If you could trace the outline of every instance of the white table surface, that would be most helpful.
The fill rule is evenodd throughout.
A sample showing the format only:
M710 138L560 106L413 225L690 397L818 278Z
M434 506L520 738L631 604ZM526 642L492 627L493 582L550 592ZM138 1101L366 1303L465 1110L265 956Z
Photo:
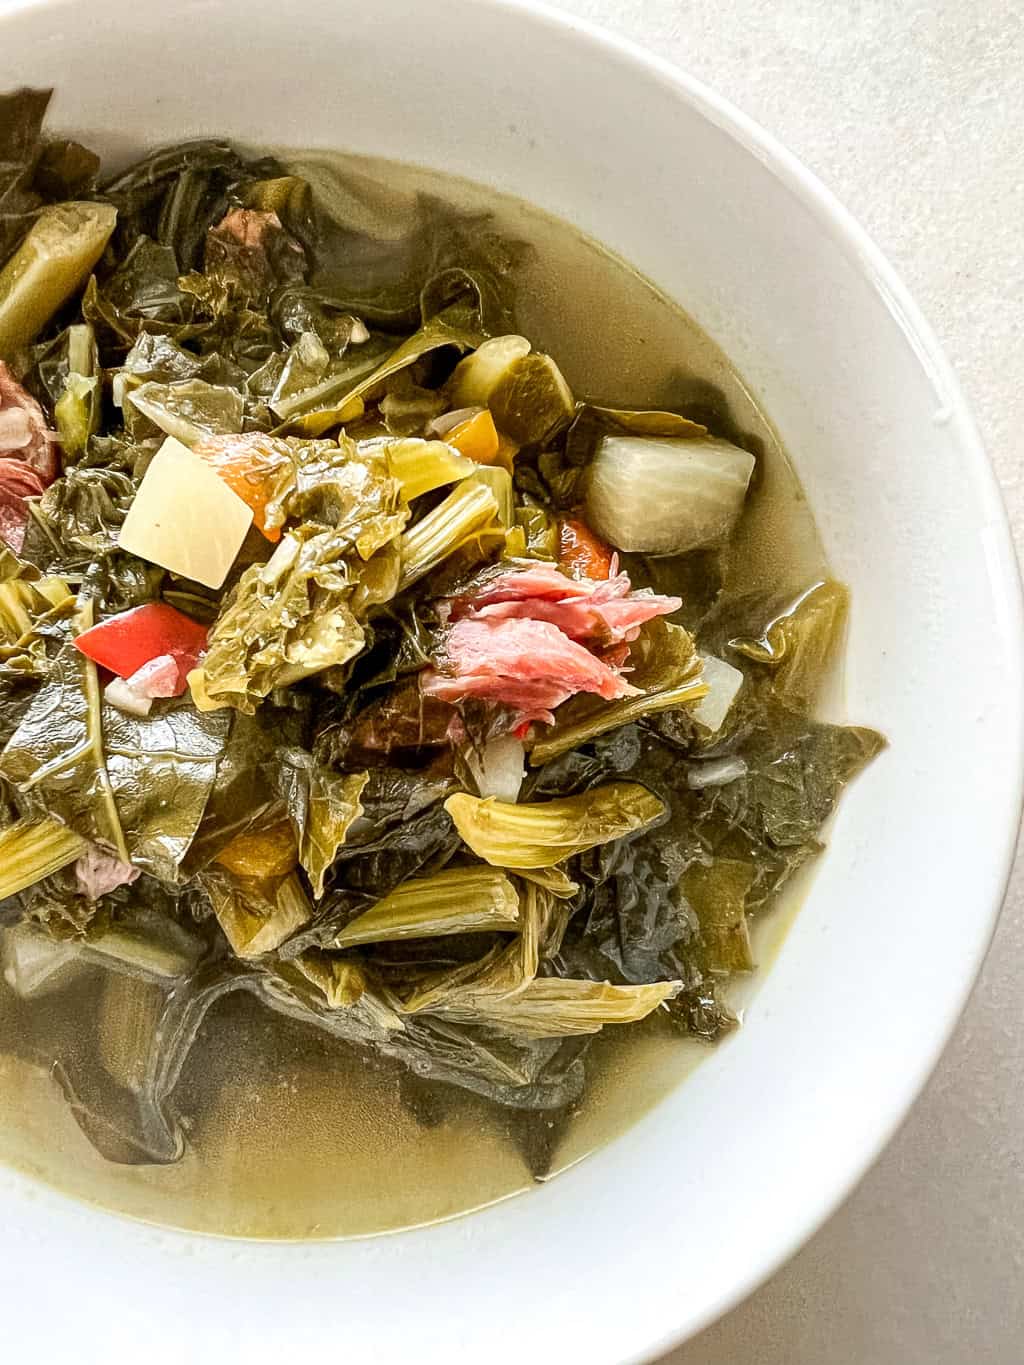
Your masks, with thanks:
M616 30L659 52L715 88L772 131L833 189L895 264L931 322L961 378L1004 490L1019 548L1024 542L1024 5L1020 0L561 0L562 8ZM843 1208L787 1266L747 1302L664 1361L670 1365L1020 1365L1024 1358L1024 875L1021 858L987 964L954 1040L898 1137Z

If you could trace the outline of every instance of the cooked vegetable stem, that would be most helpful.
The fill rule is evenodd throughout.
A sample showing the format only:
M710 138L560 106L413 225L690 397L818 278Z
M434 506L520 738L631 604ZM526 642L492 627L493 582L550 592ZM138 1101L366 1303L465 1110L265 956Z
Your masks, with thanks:
M22 819L0 831L0 900L12 896L74 862L86 848L86 841L68 827L50 819L35 820Z

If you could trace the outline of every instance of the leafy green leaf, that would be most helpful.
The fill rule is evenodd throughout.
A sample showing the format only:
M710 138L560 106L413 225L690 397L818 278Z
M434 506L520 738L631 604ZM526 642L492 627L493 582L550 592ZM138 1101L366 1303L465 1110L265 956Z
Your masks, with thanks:
M761 598L746 599L732 607L730 629L735 632L727 642L728 649L769 671L771 690L780 702L795 710L806 711L811 708L832 665L843 637L849 601L848 589L833 581L824 581L813 585L795 599L780 607ZM752 633L742 634L744 624L754 623Z
M480 334L452 324L443 313L432 318L365 374L354 373L351 364L344 365L337 376L305 392L301 409L292 413L282 430L296 432L306 436L318 436L346 421L354 402L368 396L386 381L433 352L448 348L463 353L479 344ZM366 365L361 356L357 364Z
M42 149L42 124L53 91L22 88L0 96L0 262L6 259L28 230L42 196L33 183L34 172Z
M706 963L709 970L722 975L751 971L754 966L746 914L746 900L752 884L754 868L750 862L722 857L707 864L696 862L690 865L683 877L682 890L699 921Z
M125 399L125 416L126 426L135 439L143 439L155 430L174 437L186 445L193 446L206 436L237 433L242 429L244 408L243 395L235 389L194 378L166 384L149 381L131 389ZM133 414L140 414L146 421L141 423Z
M25 814L53 814L85 838L114 850L121 859L172 882L198 827L214 781L227 730L225 717L197 715L191 707L179 705L143 717L129 716L102 702L93 664L70 643L55 659L47 685L36 694L0 756L0 774L10 783Z
M701 662L692 638L684 628L656 618L642 627L639 638L631 646L629 658L631 684L641 689L642 695L609 702L582 695L558 707L554 724L539 734L530 751L530 763L541 764L602 734L652 714L699 701L707 690L701 679Z
M204 711L229 706L251 713L272 690L345 664L361 652L366 638L360 619L369 607L393 596L398 580L397 557L388 547L408 517L397 480L390 477L384 457L369 451L356 459L354 443L317 442L302 446L295 484L276 513L268 507L267 526L295 517L303 520L285 534L268 563L248 567L226 601L210 633L208 654L190 677L193 698Z
M369 780L367 772L340 774L321 765L305 750L294 748L279 750L276 777L278 789L286 804L298 844L300 861L312 884L314 897L319 901L324 895L326 874L332 867L352 825L362 814L361 795Z
M312 907L299 879L294 873L279 878L263 879L238 876L220 867L210 866L198 875L199 884L209 899L218 922L236 956L244 960L256 958L275 950L308 922L312 915Z

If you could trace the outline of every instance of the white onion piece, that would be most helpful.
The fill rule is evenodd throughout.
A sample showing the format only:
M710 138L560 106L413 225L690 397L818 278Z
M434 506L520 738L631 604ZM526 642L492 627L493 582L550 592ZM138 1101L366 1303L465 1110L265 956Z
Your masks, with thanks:
M590 472L586 500L586 521L599 535L620 550L661 555L677 555L725 541L741 512L755 463L754 456L726 441L709 436L693 439L605 435L597 443Z
M743 759L733 756L692 764L687 768L687 784L691 789L698 790L725 785L747 774L747 765Z
M360 318L355 318L351 330L349 337L349 343L353 345L361 345L366 343L370 337L370 333L364 322Z
M467 762L481 797L493 797L501 802L516 803L525 774L525 751L523 743L512 735L504 735L488 741L481 752L471 749L467 752Z
M469 420L483 410L482 406L477 405L457 409L440 415L431 422L427 429L428 435L433 435L443 439L448 433L464 422Z
M153 699L142 694L130 686L125 679L115 678L104 688L104 698L110 704L125 713L141 717L148 716L152 707Z
M744 681L742 672L715 655L702 655L702 680L709 689L708 693L689 709L693 719L713 734L718 734Z

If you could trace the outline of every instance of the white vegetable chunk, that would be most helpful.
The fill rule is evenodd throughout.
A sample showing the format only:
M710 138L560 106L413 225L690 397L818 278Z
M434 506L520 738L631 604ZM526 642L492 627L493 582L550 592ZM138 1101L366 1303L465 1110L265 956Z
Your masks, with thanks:
M488 741L479 754L471 748L467 754L467 762L481 797L495 797L499 802L516 803L525 775L525 749L523 743L512 735L503 735Z
M214 589L221 587L238 554L254 515L251 509L225 484L211 466L173 437L168 437L150 463L118 537L121 548L168 570Z
M123 679L115 677L104 689L104 698L111 705L125 713L141 717L148 716L152 707L152 699L140 694Z
M586 496L586 520L600 536L622 551L674 556L725 541L741 512L755 463L754 456L722 439L707 436L693 439L604 435L595 447Z
M689 709L694 720L714 735L720 731L743 682L743 673L715 655L702 655L702 680L709 688L708 693Z

